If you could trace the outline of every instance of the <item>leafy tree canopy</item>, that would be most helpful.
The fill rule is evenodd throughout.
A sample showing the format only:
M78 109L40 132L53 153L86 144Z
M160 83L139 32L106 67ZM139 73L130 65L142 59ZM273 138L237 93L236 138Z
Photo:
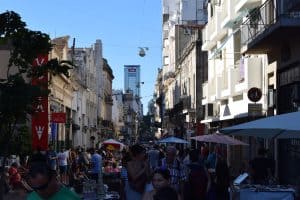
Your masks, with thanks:
M16 13L12 11L7 11L7 12L0 14L0 50L5 49L10 51L10 55L8 64L4 66L0 66L1 77L0 82L0 146L5 148L0 149L6 153L10 147L10 143L17 134L18 130L17 125L25 122L26 117L32 112L32 102L39 96L44 96L49 94L49 89L50 80L46 86L35 86L31 85L31 79L40 77L47 73L54 75L62 74L69 77L68 70L72 68L72 63L68 61L60 61L56 59L51 59L46 63L39 67L32 67L33 60L40 55L48 55L52 48L52 46L49 35L46 34L39 31L34 31L27 28L26 23L22 21L20 16Z

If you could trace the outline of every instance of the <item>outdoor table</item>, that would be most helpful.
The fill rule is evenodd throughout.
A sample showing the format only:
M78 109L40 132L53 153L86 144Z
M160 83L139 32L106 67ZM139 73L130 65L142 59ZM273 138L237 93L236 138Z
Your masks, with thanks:
M120 173L119 172L117 173L103 173L103 183L108 185L110 191L115 191L120 192L120 185L121 181L120 177Z
M295 190L290 188L271 188L267 187L261 188L250 187L248 188L243 188L235 190L232 194L231 197L232 200L256 200L260 199L267 200L274 200L278 199L283 200L294 200L295 198Z

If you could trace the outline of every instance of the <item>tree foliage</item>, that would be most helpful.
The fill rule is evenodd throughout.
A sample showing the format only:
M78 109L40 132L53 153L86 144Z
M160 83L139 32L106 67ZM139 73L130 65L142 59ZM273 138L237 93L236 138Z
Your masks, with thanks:
M0 49L5 49L10 51L9 62L4 66L0 66L1 73L0 86L0 144L1 148L0 153L7 155L7 154L11 153L13 142L16 139L20 140L20 135L18 135L21 131L17 128L22 124L26 124L29 115L32 111L32 104L37 97L48 95L50 91L48 90L50 81L46 85L40 86L35 86L31 85L31 79L40 77L47 73L53 75L63 74L68 77L69 76L68 71L72 67L72 63L68 61L60 61L56 59L52 59L41 66L37 67L32 67L33 60L40 55L48 55L52 48L52 46L49 35L46 34L39 31L34 31L27 28L26 23L22 21L20 16L16 13L12 11L7 11L7 12L0 14Z

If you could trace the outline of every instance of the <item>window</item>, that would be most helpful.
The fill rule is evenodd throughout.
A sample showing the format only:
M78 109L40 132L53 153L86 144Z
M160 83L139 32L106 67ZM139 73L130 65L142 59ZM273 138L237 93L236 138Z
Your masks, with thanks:
M273 108L275 106L275 102L276 98L275 100L276 94L275 95L276 91L272 88L269 88L268 91L268 106L269 108Z

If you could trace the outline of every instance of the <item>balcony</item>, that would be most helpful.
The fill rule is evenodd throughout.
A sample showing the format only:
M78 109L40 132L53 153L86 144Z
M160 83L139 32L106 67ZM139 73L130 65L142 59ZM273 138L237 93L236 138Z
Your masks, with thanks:
M222 10L217 10L213 18L214 24L213 23L214 28L212 28L212 32L209 33L211 33L210 38L210 40L215 41L221 40L227 33L227 29L222 28L221 26L222 20L223 22L222 15Z
M239 9L241 10L236 11L236 5L241 1L239 0L232 0L228 1L224 1L222 14L221 17L221 27L222 29L229 28L233 28L241 21L244 16L246 16L247 10Z
M113 105L113 100L111 96L106 96L105 99L105 103L108 104Z
M229 96L230 96L229 78L229 76L228 70L229 69L225 68L222 73L222 75L218 78L218 82L219 86L218 88L221 90L220 93L220 99L225 99Z
M216 98L216 77L211 77L213 78L209 79L208 84L208 92L209 90L208 94L209 102L214 102Z
M202 28L202 42L203 40L202 49L204 51L208 51L214 47L215 45L216 47L217 42L215 41L211 41L209 37L210 36L208 24L207 24L203 30Z
M173 78L174 80L175 76L175 73L172 71L168 71L170 72L166 72L164 76L164 80L171 79Z
M253 9L254 8L260 6L261 2L261 0L238 0L240 1L236 2L235 11L236 13L241 12L245 10Z
M235 95L236 94L240 94L247 91L251 88L253 87L262 88L262 59L259 57L254 57L252 58L244 58L244 61L240 61L235 64L236 68L231 72L233 72L232 77L232 81L231 83L234 88Z
M276 44L281 41L283 36L296 37L300 34L300 8L299 10L300 0L284 0L278 1L277 8L272 0L268 0L263 4L259 7L251 10L246 20L242 23L241 30L242 35L241 42L242 47L241 51L244 53L266 53L271 51L275 47L271 44Z
M181 102L182 100L183 105L183 109L189 110L190 108L191 110L191 96L189 95L184 95L180 97Z

